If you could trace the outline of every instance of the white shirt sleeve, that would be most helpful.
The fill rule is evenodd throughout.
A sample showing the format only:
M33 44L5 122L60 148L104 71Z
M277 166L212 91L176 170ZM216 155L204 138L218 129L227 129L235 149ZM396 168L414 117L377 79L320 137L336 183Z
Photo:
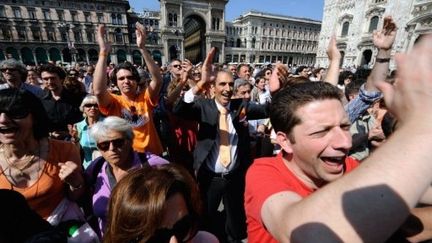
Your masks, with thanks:
M192 103L194 101L195 97L194 93L193 92L193 88L190 89L185 93L183 98L184 102L188 103Z

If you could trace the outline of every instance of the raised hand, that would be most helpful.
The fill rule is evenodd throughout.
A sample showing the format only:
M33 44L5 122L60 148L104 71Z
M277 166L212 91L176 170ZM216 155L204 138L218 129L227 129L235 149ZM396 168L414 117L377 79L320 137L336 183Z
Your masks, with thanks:
M404 122L411 121L419 124L423 121L428 121L430 115L432 119L432 42L432 35L427 35L416 45L410 53L397 55L396 60L398 68L398 74L394 85L384 82L380 82L377 86L384 94L384 100L389 111L398 119L398 123L403 124Z
M340 51L338 50L336 40L335 34L334 36L333 34L330 40L329 44L327 48L327 54L329 59L332 60L339 60L341 57Z
M212 61L216 52L216 48L213 47L207 55L207 56L203 64L202 70L201 73L201 80L208 83L214 80L215 74L214 69L212 65Z
M388 16L384 18L384 22L383 29L379 31L377 30L376 29L373 33L373 42L376 47L380 49L387 50L391 49L393 44L395 40L397 29L396 25L391 16Z
M100 51L107 53L109 53L111 50L111 43L106 41L105 40L106 34L105 25L101 24L98 27L97 32L96 39L97 37L97 42L99 46Z
M77 164L71 161L68 161L64 163L57 163L60 167L59 175L60 179L69 185L74 188L77 188L83 185L84 181L84 180L80 171Z
M192 70L193 66L191 62L187 59L185 59L182 63L181 65L182 67L181 82L185 82L187 81L191 70Z
M141 49L145 49L146 39L147 35L146 34L146 30L144 26L141 23L137 22L136 23L136 40L137 46Z

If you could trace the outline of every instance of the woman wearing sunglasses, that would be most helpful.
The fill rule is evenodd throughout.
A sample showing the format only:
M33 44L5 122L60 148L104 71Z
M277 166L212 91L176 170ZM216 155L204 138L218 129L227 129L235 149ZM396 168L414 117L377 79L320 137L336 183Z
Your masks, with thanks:
M0 189L8 189L17 191L24 196L32 209L46 220L66 198L74 200L79 198L84 193L84 179L80 165L80 158L78 150L72 143L48 139L48 126L49 120L40 100L35 96L27 91L15 89L0 90Z
M85 171L87 181L90 188L93 214L98 220L98 228L94 229L99 233L100 238L105 228L108 203L112 190L120 179L129 173L133 169L150 165L150 166L164 164L169 162L155 155L148 153L139 154L133 151L132 145L134 136L131 125L124 119L114 116L110 116L101 121L97 122L90 130L90 134L96 142L97 148L103 156L94 160Z
M217 243L218 241L216 237L208 232L198 231L198 219L200 215L201 204L197 186L190 174L178 165L172 164L144 168L131 172L120 181L114 190L109 205L109 213L107 229L104 242L117 243L129 242L166 243L170 242Z
M75 124L73 128L71 133L72 141L80 145L83 153L83 166L85 170L92 160L101 155L97 151L96 143L89 133L91 127L97 122L103 119L100 113L96 97L92 95L87 95L83 100L80 106L80 109L83 113L84 119L80 122Z

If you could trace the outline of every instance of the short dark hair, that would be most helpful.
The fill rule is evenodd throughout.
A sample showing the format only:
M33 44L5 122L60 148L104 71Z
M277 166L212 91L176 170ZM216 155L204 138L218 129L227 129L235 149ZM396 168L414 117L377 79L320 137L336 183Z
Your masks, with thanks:
M309 67L306 66L299 66L296 70L295 74L298 75L305 69Z
M129 62L125 62L116 66L113 71L111 77L111 82L117 85L117 72L123 69L130 71L132 74L132 75L137 83L140 81L140 77L138 72L136 68Z
M249 64L243 63L241 65L240 63L237 67L237 73L239 73L241 68L241 67L246 66L244 67L248 67L249 70L251 70L251 66Z
M299 83L283 89L276 93L276 94L272 100L270 108L270 120L276 132L285 132L294 143L294 139L291 135L293 127L301 123L300 118L295 113L300 107L313 101L331 99L341 100L341 94L338 88L326 82L305 82L303 83Z
M10 88L6 89L0 90L0 107L6 110L25 109L29 111L33 118L33 132L34 138L38 140L48 136L49 120L46 111L43 106L41 101L34 95L28 91L21 89Z
M349 96L353 94L358 93L363 83L365 83L365 81L363 80L355 80L346 85L346 86L344 91L346 99L349 101Z
M56 66L52 64L43 64L39 69L39 74L42 74L42 72L54 73L58 75L61 80L64 80L66 77L66 73L64 69L58 66Z

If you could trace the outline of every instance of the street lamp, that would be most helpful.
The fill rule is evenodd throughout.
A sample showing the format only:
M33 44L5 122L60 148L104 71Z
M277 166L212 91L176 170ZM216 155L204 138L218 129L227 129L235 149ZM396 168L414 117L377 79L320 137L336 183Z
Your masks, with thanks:
M75 25L63 22L61 22L57 24L57 26L61 32L63 30L66 34L66 39L68 47L72 56L73 61L72 65L76 63L76 57L77 51L74 45L74 42L70 40L69 31L70 29L74 29L75 27Z

